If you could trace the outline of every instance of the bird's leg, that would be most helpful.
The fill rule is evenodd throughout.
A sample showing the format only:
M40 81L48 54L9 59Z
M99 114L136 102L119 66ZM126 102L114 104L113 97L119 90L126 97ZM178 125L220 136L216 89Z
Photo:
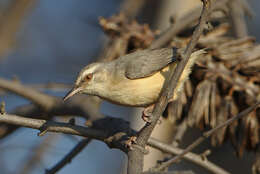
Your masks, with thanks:
M142 119L146 122L150 123L151 121L151 114L153 110L155 105L153 104L145 108L143 112L142 113Z

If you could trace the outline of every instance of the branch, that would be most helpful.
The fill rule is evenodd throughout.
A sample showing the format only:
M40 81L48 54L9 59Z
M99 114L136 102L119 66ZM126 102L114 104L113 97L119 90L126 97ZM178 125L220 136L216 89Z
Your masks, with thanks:
M106 132L99 130L94 129L81 126L78 126L67 123L62 123L58 122L35 119L17 116L15 115L6 114L2 114L1 116L0 114L0 122L5 123L31 128L36 129L43 131L54 132L58 132L68 134L77 135L86 137L93 138L100 140L104 140L106 136Z
M39 119L51 120L54 115L57 116L79 115L91 121L98 119L103 118L103 115L96 111L98 110L96 103L90 102L94 100L92 99L94 98L86 98L81 96L77 96L67 103L59 102L49 111L47 112L42 110L38 107L32 104L21 106L16 108L11 114L24 116L25 117L29 117ZM0 123L0 139L4 138L18 129L20 125L12 125L4 123Z
M100 100L97 99L97 97L87 97L77 96L73 98L67 102L63 102L61 98L48 95L26 86L20 83L0 78L0 88L1 88L7 91L14 93L27 99L39 107L38 109L37 109L39 113L37 114L44 112L44 113L48 113L50 115L80 115L92 120L97 119L103 117L103 116L99 111Z
M127 137L131 136L132 132L127 129L130 129L126 122L121 119L113 118L108 118L97 120L93 122L93 126L88 128L76 125L72 125L69 123L62 123L51 121L42 120L22 117L20 116L5 114L0 115L0 122L5 123L13 124L25 127L41 130L41 132L52 132L63 133L67 134L74 135L91 138L105 142L108 146L112 148L116 148L120 149L124 151L125 149L121 147L125 145L123 140L127 140ZM203 167L213 173L218 173L225 174L229 173L207 160L204 160L197 155L189 152L184 156L184 160L185 159ZM183 154L184 150L168 145L157 140L151 137L148 141L148 145L149 145L164 152L169 153L173 155L178 155ZM239 114L245 115L249 113L244 111Z
M76 96L67 102L64 103L60 98L52 96L42 93L38 91L16 82L0 78L0 88L4 89L4 90L12 92L18 95L26 98L33 102L33 103L37 105L27 105L19 107L12 112L12 114L41 119L51 119L53 115L63 116L66 115L79 115L92 121L104 117L99 111L99 106L101 101L96 97L92 97ZM9 126L5 124L0 124L0 138L4 137L16 130L19 127L15 126Z
M67 90L72 88L74 86L70 84L59 83L53 82L47 82L49 83L39 84L27 84L27 86L36 90L49 90L57 92L61 91L62 92L66 91ZM7 92L1 89L0 90L0 96L3 95L5 95Z
M0 17L0 60L1 58L1 57L6 55L11 48L15 45L16 34L20 27L21 27L23 20L22 20L28 12L28 11L32 6L35 2L34 0L17 0L10 2L10 5Z
M7 80L0 78L0 88L4 89L5 90L12 91L12 92L25 98L28 99L34 103L42 108L46 109L46 110L50 108L56 103L56 99L55 98L37 91L31 88L23 86L23 85L17 82Z
M196 140L183 151L182 153L175 157L163 163L158 169L158 170L162 170L166 168L172 164L176 162L184 156L184 155L192 150L213 134L217 132L217 130L218 130L226 126L230 125L230 124L244 116L245 116L254 110L260 105L260 101L259 101L255 103L255 104L248 108L244 110L235 116L234 116L223 123L208 131L204 133L203 134L201 137Z
M187 27L192 23L197 20L200 16L201 7L198 7L189 13L185 15L178 20L166 31L156 40L151 44L150 48L152 49L159 48L165 45L169 42L181 31ZM215 10L222 8L228 1L229 0L220 0L213 2L209 11L212 12Z
M97 120L93 121L91 127L87 127L76 125L69 123L63 123L52 121L43 120L23 117L15 115L9 114L0 114L0 123L5 123L20 126L36 129L40 130L39 136L41 136L48 132L54 132L81 136L102 141L106 143L110 148L116 148L121 150L127 153L129 150L126 145L126 141L129 140L129 137L136 135L136 132L130 129L129 122L122 119L109 117L102 118Z
M137 145L138 145L144 148L153 130L157 123L157 122L165 109L167 104L173 93L175 88L176 88L178 81L183 71L196 44L199 38L202 33L209 15L211 3L211 0L204 0L203 3L203 7L199 23L195 30L189 43L186 49L183 54L183 58L177 66L175 70L171 73L170 80L165 84L166 88L164 88L162 93L159 98L158 102L156 104L151 116L151 123L148 123L140 130L139 135L137 138ZM143 168L143 164L144 154L140 151L141 150L136 148L134 149L128 153L128 174L138 174L142 173Z
M56 82L47 82L49 83L37 84L27 84L27 86L37 90L45 90L60 91L64 91L72 88L73 86L73 84L58 83Z
M16 173L23 174L25 174L32 173L32 172L36 167L37 165L41 163L43 159L45 154L44 154L50 147L51 146L45 144L52 144L56 137L52 136L47 136L42 142L38 144L34 147L30 149L31 153L27 156L25 158L25 165L21 168L23 169L18 169Z
M71 162L73 158L81 152L91 141L91 139L89 138L88 138L81 140L65 157L53 167L50 169L46 170L45 174L54 174L64 167L66 165Z

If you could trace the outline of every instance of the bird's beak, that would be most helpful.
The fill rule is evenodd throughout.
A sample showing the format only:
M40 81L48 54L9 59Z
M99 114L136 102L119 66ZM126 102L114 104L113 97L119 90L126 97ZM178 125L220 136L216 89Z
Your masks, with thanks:
M82 88L80 87L75 87L69 91L65 96L63 99L63 101L65 101L70 98L76 94L81 92L82 90Z

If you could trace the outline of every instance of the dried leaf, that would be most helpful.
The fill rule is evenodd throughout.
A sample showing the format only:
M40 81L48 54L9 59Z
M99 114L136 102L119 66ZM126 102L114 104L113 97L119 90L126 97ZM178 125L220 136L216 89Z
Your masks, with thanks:
M217 125L224 123L228 118L229 103L228 99L224 99L221 104L220 108L217 113ZM223 127L214 134L213 135L211 141L211 142L213 146L220 145L222 144L225 138L225 135L227 127Z
M193 88L192 84L190 80L187 80L184 84L184 88L185 94L188 96L186 97L191 97L193 93Z
M204 115L204 118L208 125L209 121L209 105L211 86L211 82L208 80L204 80L197 86L192 102L188 117L188 123L191 127L194 123L195 124L198 126Z
M259 124L258 120L256 116L256 112L252 112L247 116L246 123L246 128L248 129L250 141L250 144L252 148L255 148L259 141L259 135L258 130L259 132L259 127L258 123Z
M236 130L238 127L239 123L238 121L234 121L233 123L229 125L228 129L229 131L229 135L231 139L231 141L233 144L234 145L238 144L237 143L236 138ZM229 116L236 116L234 115L238 114L238 109L235 103L234 104L234 100L230 97L229 102Z
M221 100L219 94L218 95L217 90L216 83L213 83L212 86L210 96L210 125L212 128L216 127L216 121L217 123L216 119L217 121L216 115L217 115L216 111L219 106Z
M151 30L147 24L140 25L135 21L128 21L125 16L121 13L118 15L116 15L106 19L102 17L99 18L99 22L105 33L113 39L118 38L120 38L126 40L129 46L134 47L131 49L143 49L148 47L154 39L156 33Z
M179 98L178 99L173 101L174 102L169 103L167 108L168 110L168 117L167 117L171 123L175 123L176 121L177 120L181 118L183 107L181 99L181 97ZM181 93L183 93L182 91Z

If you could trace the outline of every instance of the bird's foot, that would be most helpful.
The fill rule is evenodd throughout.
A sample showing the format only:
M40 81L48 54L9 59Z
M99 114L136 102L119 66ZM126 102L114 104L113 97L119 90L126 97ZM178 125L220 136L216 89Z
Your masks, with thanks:
M155 104L151 105L144 109L144 111L142 113L142 118L145 122L150 123L151 123L151 119L153 110L155 105L153 105ZM161 116L159 120L158 119L158 124L161 124L162 120Z
M150 123L151 122L151 118L154 107L154 103L153 105L151 105L145 108L142 113L142 118L145 122Z
M125 143L126 147L130 150L134 150L132 149L137 148L140 150L141 150L142 153L147 154L149 153L149 148L147 147L144 148L139 145L137 145L137 137L135 136L131 136Z
M127 140L126 140L125 144L128 149L133 150L133 144L136 144L137 142L137 137L136 136L132 136Z

